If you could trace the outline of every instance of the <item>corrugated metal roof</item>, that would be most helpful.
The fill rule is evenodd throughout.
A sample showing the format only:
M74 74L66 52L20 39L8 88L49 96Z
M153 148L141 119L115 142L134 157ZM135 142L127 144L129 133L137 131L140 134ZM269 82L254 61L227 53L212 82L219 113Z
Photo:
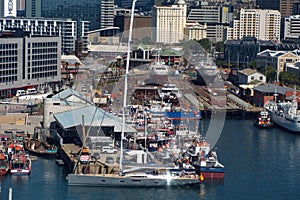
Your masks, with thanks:
M53 99L65 100L71 96L75 96L87 103L90 104L92 104L92 102L83 94L77 91L70 88L68 88L60 92L55 95L52 96L52 100ZM66 102L67 105L69 103L67 102ZM70 103L71 103L73 102L68 102Z
M84 116L84 122L86 126L97 126L110 127L114 127L114 132L121 132L122 130L122 121L119 117L115 116L110 113L106 112L102 109L94 106L89 106L87 107L80 108L60 113L54 114L54 117L59 124L65 129L77 126L82 124L82 116ZM133 127L126 125L125 128L125 132L136 132L136 131Z
M256 87L254 87L255 92L256 91L268 93L275 93L275 89L276 87L276 92L279 94L286 95L284 94L288 91L294 91L292 90L294 89L280 86L277 86L273 84L267 84L263 85L260 85Z

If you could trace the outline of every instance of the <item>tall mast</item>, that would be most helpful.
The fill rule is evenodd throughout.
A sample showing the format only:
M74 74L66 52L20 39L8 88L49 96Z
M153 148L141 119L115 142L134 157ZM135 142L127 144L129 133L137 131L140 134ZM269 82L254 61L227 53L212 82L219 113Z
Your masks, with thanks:
M131 48L132 36L133 22L134 12L136 0L133 0L131 14L130 25L128 43L127 60L126 65L125 78L124 82L123 103L122 124L121 142L120 159L120 172L123 173L123 167L122 163L123 159L123 143L125 128L125 111L127 103L126 100L127 100L128 76L129 68L130 54Z

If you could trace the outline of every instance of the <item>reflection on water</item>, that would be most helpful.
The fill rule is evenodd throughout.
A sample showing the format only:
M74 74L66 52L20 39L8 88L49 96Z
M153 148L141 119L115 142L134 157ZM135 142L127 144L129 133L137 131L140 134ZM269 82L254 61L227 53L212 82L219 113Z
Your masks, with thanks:
M13 176L9 175L0 177L1 187L0 199L8 199L8 191L9 187L13 187L13 199L32 200L32 199L63 200L89 200L102 199L106 200L125 199L142 199L170 199L174 200L191 199L257 199L300 199L300 192L298 183L300 179L300 135L292 134L277 128L265 130L259 129L253 126L253 120L244 120L228 119L225 124L221 137L216 145L219 160L225 167L225 176L223 181L213 181L205 180L201 185L197 185L190 187L135 188L83 187L68 186L66 179L67 174L65 169L56 165L54 160L49 160L40 158L32 163L32 173L28 176Z

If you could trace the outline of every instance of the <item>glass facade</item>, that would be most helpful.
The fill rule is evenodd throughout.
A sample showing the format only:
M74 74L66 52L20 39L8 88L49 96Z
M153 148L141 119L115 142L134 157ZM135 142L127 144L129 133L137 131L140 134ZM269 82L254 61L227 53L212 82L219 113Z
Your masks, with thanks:
M0 91L1 95L6 89L12 91L17 88L26 87L30 85L42 85L46 83L55 83L60 82L61 78L60 66L61 64L61 37L20 37L12 35L9 37L0 38Z
M101 8L101 0L84 0L86 1L78 0L42 0L42 5L41 9L42 17L55 18L70 18L77 21L77 22L82 21L90 21L90 29L93 30L98 29L100 28Z
M15 81L17 81L18 69L18 43L11 42L13 43L5 43L7 44L2 43L2 45L0 42L0 83L11 83Z

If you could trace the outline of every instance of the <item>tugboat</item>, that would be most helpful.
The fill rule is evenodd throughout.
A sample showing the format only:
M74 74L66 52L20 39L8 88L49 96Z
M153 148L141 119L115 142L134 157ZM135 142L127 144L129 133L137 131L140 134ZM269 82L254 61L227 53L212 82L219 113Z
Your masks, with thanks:
M198 138L194 140L192 144L183 155L188 162L194 167L196 172L202 180L222 180L224 177L224 165L221 164L218 160L216 152L211 149L210 144L200 137L198 140Z
M269 113L266 111L261 111L258 116L255 122L254 121L254 125L258 127L259 128L272 128L274 125L272 121L271 120Z

